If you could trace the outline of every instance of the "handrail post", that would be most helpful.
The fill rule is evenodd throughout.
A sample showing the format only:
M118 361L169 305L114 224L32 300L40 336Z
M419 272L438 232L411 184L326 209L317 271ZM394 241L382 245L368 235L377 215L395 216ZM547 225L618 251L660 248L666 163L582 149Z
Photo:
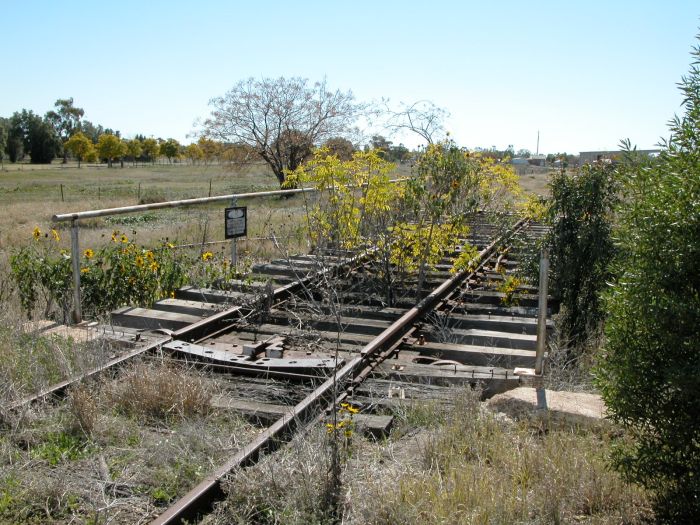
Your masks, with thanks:
M540 263L538 309L537 339L536 348L535 375L542 376L543 368L544 355L546 347L547 298L548 290L548 273L549 267L548 250L545 246L542 250Z
M73 303L72 319L74 324L79 324L82 320L81 298L80 285L80 259L79 234L78 223L77 219L72 219L71 224L71 258L73 278Z
M231 240L231 267L232 271L237 272L238 257L237 254L237 237L233 237ZM237 199L235 195L231 198L231 203L230 205L232 208L237 206Z

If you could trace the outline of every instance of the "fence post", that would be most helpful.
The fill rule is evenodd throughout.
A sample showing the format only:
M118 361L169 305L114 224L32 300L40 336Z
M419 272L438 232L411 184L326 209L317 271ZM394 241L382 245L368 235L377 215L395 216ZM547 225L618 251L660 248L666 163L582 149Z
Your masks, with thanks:
M237 267L237 237L233 237L231 240L231 266L234 271ZM231 207L237 207L237 200L235 196L231 199Z
M72 315L72 319L75 324L82 322L81 296L80 289L80 261L81 257L79 243L79 236L78 223L77 219L72 219L71 224L71 256L73 279L73 294L74 302Z
M537 338L535 370L535 375L541 375L543 370L543 363L546 346L546 334L548 282L548 275L549 265L547 248L543 248L542 251L540 263L539 285L538 310Z

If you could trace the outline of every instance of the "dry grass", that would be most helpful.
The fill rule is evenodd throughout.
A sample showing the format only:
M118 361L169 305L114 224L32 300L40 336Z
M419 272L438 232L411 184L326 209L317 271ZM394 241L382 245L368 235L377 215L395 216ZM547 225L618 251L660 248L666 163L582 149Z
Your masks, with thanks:
M535 417L517 422L495 415L484 409L474 393L461 394L451 408L417 406L418 413L404 412L397 436L377 444L356 436L346 458L343 478L345 524L437 524L586 523L590 524L647 523L650 516L647 498L641 490L626 484L607 467L606 456L617 431L605 422L584 427ZM253 468L240 472L228 484L229 497L208 520L208 524L239 523L301 524L329 522L322 505L328 470L327 448L324 434L317 430Z
M0 524L79 523L105 523L122 524L145 523L163 511L162 507L188 490L216 466L257 434L258 429L235 414L204 407L204 392L217 391L216 381L199 373L158 362L150 362L125 370L117 377L74 387L65 401L49 405L38 404L8 420L0 435ZM162 380L174 383L181 394L153 394L149 388L137 395L153 396L159 400L148 403L148 419L139 412L125 413L120 403L124 400L111 396L123 383L146 377L151 378L150 374L158 374ZM200 393L195 396L185 393L187 387ZM144 409L143 403L136 410Z
M114 406L126 415L148 421L183 419L197 415L206 415L210 409L210 403L213 393L204 378L197 375L183 374L172 366L159 363L154 364L140 363L131 368L118 382L113 383L107 392L107 397Z

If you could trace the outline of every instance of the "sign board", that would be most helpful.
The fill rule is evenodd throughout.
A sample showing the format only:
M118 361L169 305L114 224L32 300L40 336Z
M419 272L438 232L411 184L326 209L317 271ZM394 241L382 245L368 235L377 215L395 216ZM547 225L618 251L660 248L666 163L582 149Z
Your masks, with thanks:
M225 238L228 239L246 236L247 234L247 207L232 207L225 209Z

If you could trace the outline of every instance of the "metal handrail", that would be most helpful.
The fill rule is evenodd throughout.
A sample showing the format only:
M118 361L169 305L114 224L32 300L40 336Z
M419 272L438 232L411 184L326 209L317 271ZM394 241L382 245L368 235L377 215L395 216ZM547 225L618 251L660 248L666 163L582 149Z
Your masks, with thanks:
M80 287L80 260L79 231L78 220L124 214L144 212L152 210L201 205L225 201L234 202L239 199L244 199L283 195L291 195L319 191L316 187L276 190L223 195L208 197L178 200L147 204L93 210L52 215L52 222L62 222L71 221L71 257L73 280L73 296L74 302L72 314L72 323L79 324L82 320L82 313ZM389 180L390 183L399 183L408 180L407 178Z

